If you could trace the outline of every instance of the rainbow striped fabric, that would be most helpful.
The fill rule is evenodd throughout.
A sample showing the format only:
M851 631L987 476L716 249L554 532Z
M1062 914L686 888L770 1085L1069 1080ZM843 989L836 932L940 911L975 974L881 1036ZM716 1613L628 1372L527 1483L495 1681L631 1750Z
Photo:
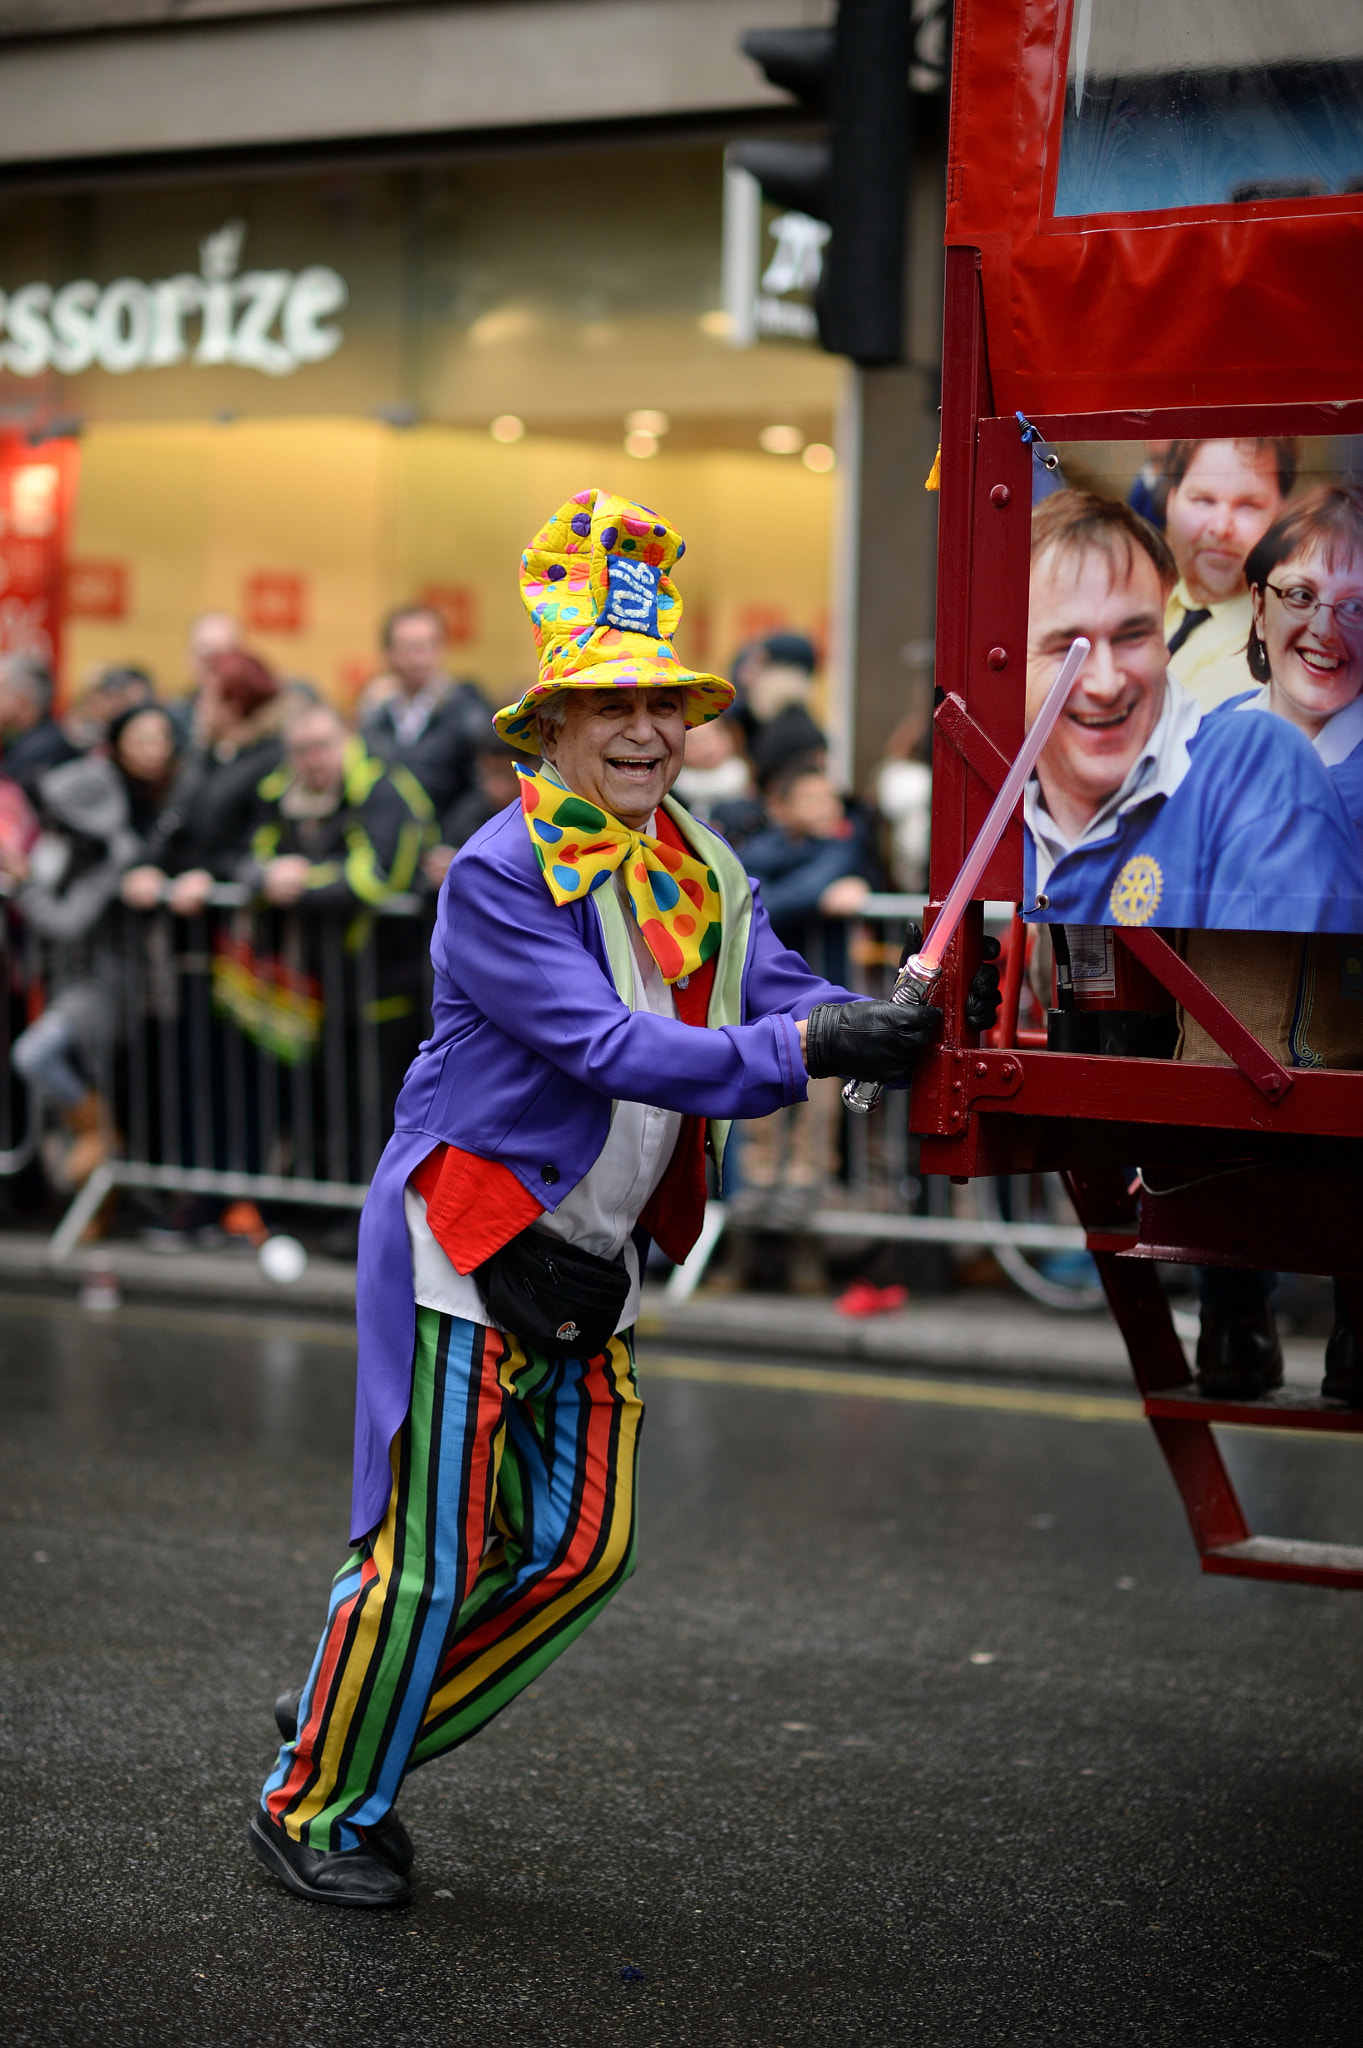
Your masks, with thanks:
M512 1700L585 1628L634 1569L637 1448L642 1415L630 1335L617 1336L596 1358L548 1361L526 1353L510 1335L418 1305L411 1408L392 1449L392 1491L384 1520L365 1546L351 1554L334 1581L327 1623L300 1702L297 1739L282 1748L261 1803L293 1838L318 1851L355 1848L392 1807L407 1770L465 1742Z

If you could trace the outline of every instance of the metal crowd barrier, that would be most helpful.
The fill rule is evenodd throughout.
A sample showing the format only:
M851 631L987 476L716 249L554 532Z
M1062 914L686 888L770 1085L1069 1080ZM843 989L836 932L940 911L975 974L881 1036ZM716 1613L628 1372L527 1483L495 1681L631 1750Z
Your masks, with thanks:
M1069 1208L1055 1176L1014 1176L1011 1183L980 1182L956 1191L943 1178L917 1172L916 1146L908 1130L906 1092L887 1090L875 1115L858 1118L839 1108L839 1170L825 1189L823 1201L800 1219L799 1230L815 1237L991 1250L1016 1286L1051 1308L1088 1310L1100 1304L1102 1290L1082 1272L1065 1282L1051 1279L1032 1257L1083 1254L1086 1234L1076 1220L1065 1220ZM888 997L895 978L910 922L922 925L922 898L886 892L868 895L859 914L848 920L815 920L806 929L802 949L815 971L861 994ZM702 1234L687 1261L671 1273L664 1289L670 1299L687 1300L699 1285L732 1217L726 1202L709 1202ZM989 906L988 928L1003 933L1011 919L1011 905Z
M115 908L83 945L62 947L41 940L0 907L7 1003L0 1005L0 1044L9 1081L0 1094L0 1177L20 1171L61 1116L53 1103L27 1091L9 1065L11 1047L20 1030L82 977L101 991L101 1026L79 1054L109 1117L111 1151L74 1196L48 1247L53 1263L66 1260L113 1189L291 1204L340 1211L358 1211L387 1135L400 1075L429 1025L431 901L402 896L363 914L261 910L241 887L218 885L199 917ZM1056 1289L1030 1260L1083 1249L1083 1231L1055 1211L1055 1190L952 1190L942 1178L918 1173L904 1093L888 1092L873 1118L838 1116L837 1168L798 1227L818 1237L993 1249L1020 1286L1057 1306L1090 1306L1073 1285ZM870 896L857 918L818 922L805 937L811 966L861 993L889 993L910 919L922 917L918 899L885 894ZM731 1218L725 1203L714 1201L696 1250L668 1281L668 1293L683 1299L696 1288Z
M74 946L42 941L9 910L5 933L4 1049L9 1082L0 1105L0 1173L14 1173L31 1159L44 1131L60 1127L60 1110L48 1096L19 1085L8 1057L23 1025L80 988L77 1051L106 1121L111 1152L76 1193L48 1247L54 1264L66 1259L113 1188L358 1210L388 1133L401 1075L429 1025L429 932L433 906L409 895L363 911L270 910L253 907L245 889L220 884L197 917L113 907L89 937Z

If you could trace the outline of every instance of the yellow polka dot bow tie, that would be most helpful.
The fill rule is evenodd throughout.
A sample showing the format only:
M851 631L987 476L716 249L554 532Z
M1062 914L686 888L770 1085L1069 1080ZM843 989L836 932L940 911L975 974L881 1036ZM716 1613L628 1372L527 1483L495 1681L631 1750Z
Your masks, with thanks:
M559 905L580 901L622 869L630 904L647 946L669 985L697 970L718 951L721 934L721 905L717 875L703 862L632 828L542 774L518 769L523 810L536 855L553 899Z

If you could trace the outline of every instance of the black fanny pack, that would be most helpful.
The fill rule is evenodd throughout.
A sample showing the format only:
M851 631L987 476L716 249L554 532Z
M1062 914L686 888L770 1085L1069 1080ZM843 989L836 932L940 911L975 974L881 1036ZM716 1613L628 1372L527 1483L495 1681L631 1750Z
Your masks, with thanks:
M630 1290L630 1276L622 1253L607 1261L533 1228L525 1229L475 1269L473 1276L484 1304L495 1322L518 1338L526 1350L548 1356L593 1357L604 1351L614 1334Z

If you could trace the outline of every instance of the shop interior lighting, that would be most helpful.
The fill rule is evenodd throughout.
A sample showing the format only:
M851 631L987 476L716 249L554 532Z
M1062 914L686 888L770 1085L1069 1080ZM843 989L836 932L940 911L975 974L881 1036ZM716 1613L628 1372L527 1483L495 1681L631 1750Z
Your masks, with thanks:
M655 456L659 448L659 438L656 433L642 429L633 429L625 435L623 445L625 452L632 457L643 459Z
M793 456L799 454L804 446L804 433L796 426L785 424L773 424L763 429L759 436L759 444L766 453L779 456Z
M526 340L535 330L538 324L534 314L528 308L511 305L493 309L483 314L471 324L467 331L467 338L473 345L481 347L502 345Z
M504 414L494 418L490 425L490 434L495 441L508 445L519 441L524 438L526 431L524 421L518 416L511 414Z
M809 470L817 474L825 474L833 470L836 464L835 452L831 446L820 442L812 442L803 449L801 458L804 466Z
M671 422L668 414L660 410L649 408L635 409L625 415L624 424L627 432L648 434L658 438L669 431Z

